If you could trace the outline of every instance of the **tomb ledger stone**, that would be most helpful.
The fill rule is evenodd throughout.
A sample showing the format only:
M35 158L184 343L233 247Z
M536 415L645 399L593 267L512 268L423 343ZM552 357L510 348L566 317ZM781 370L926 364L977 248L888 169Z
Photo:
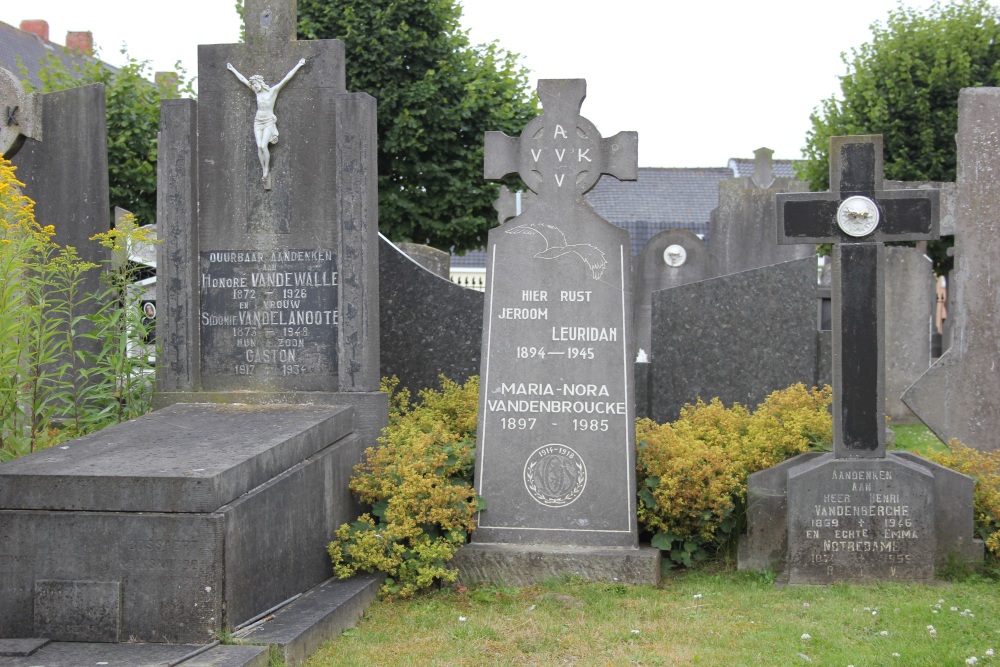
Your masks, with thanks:
M932 580L936 564L955 551L964 558L977 551L972 541L972 479L956 479L951 472L931 463L886 453L884 419L884 241L936 238L938 226L938 196L931 190L883 190L881 136L831 138L831 192L778 195L778 242L833 243L833 307L834 453L783 462L779 475L765 470L750 477L748 492L748 532L740 551L741 566L759 565L762 550L774 547L763 542L785 523L788 547L783 564L790 583L821 584L842 581L902 580ZM960 499L961 508L946 519L963 525L968 531L945 540L936 528L941 522L936 494L943 479L955 483L949 490ZM786 510L776 500L786 494Z
M489 233L476 471L477 489L488 505L479 515L473 544L463 549L458 564L462 580L501 580L519 584L559 573L625 581L655 581L658 577L658 551L637 548L635 460L629 253L628 232L603 220L582 197L606 173L622 179L636 179L637 134L627 131L605 139L579 112L586 91L584 80L541 80L537 90L545 112L527 125L518 139L496 132L487 132L484 177L494 180L516 173L537 195L525 211Z

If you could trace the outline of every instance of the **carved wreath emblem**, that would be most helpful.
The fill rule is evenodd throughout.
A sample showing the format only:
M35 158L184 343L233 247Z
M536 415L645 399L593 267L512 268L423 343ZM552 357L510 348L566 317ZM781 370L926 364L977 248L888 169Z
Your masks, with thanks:
M837 214L837 224L846 234L856 237L862 237L871 233L876 227L880 220L879 210L873 201L866 197L860 196L852 196L841 202Z
M570 504L580 497L587 483L586 467L582 459L576 451L564 445L550 444L536 449L527 459L524 469L524 481L526 489L535 501L547 507L562 507Z

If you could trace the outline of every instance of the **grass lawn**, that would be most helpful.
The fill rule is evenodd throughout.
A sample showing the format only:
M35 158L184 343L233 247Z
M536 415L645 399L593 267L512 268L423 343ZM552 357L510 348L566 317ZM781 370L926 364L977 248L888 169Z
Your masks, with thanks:
M668 574L659 587L599 584L563 580L521 589L493 587L436 591L408 601L376 601L359 625L323 647L306 665L312 667L344 665L828 665L844 667L965 665L974 656L980 666L1000 665L1000 658L988 655L991 647L1000 652L1000 582L979 574L958 581L934 586L894 584L776 588L769 574L736 572L716 564L707 570Z
M928 428L922 424L890 424L895 434L895 448L908 450L919 454L923 454L934 451L947 451L946 445Z
M952 581L935 585L897 584L777 587L770 573L740 573L730 564L716 562L690 571L668 571L659 587L588 583L564 579L521 589L497 587L443 589L405 601L377 601L358 626L325 645L308 663L308 667L441 665L448 666L537 665L541 666L666 665L825 665L841 667L1000 665L1000 614L1000 564L992 560L985 574L957 574ZM945 449L943 444L923 425L894 425L897 448L920 452Z

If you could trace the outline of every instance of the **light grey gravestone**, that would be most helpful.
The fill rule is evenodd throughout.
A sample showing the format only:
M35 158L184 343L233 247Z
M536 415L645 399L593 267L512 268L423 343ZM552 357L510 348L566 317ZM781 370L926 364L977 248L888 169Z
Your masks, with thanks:
M886 247L885 309L886 371L886 413L893 423L912 423L918 420L901 399L903 392L927 370L931 363L931 336L933 332L936 301L936 283L932 261L916 248L904 247Z
M633 269L635 288L633 292L636 350L643 350L648 356L651 351L651 301L653 292L702 280L709 277L710 272L708 252L703 241L689 230L666 230L653 236L638 257Z
M748 177L740 177L719 183L719 206L711 212L708 238L712 276L720 276L811 256L815 251L806 245L783 246L776 243L771 233L775 212L775 195L782 192L808 192L808 184L794 178L775 176L773 167L772 150L764 147L755 150L754 172Z
M778 502L748 503L748 531L740 550L741 567L756 566L770 560L769 566L785 570L790 584L818 584L888 580L933 580L935 566L953 553L966 559L981 556L981 546L972 539L972 479L962 479L931 462L886 453L885 432L884 317L885 241L935 238L938 232L938 196L933 190L884 190L882 183L882 136L831 138L830 192L778 195L777 236L781 243L833 243L833 310L834 452L788 460L776 468L751 475L748 485L748 499L785 497L785 507ZM788 548L781 555L774 552L773 536L785 524ZM946 519L963 524L968 532L941 534L936 528ZM945 481L953 484L949 501L935 495ZM942 515L946 502L953 502L946 517Z
M995 129L1000 118L1000 88L977 88L960 91L957 141L958 159L955 224L955 267L949 277L949 322L952 346L903 394L903 400L918 417L946 442L954 438L971 447L985 451L1000 449L1000 371L996 362L1000 355L1000 339L997 335L1000 321L1000 295L991 274L998 252L998 235L1000 228L995 213L1000 196L1000 183L996 170L1000 164L1000 142Z
M816 261L814 256L657 291L652 294L652 324L650 396L650 417L661 423L677 420L682 406L701 398L706 401L718 396L726 405L736 402L754 407L772 392L799 382L813 385L817 367L816 297Z
M629 250L628 232L603 220L582 197L606 173L625 180L636 178L637 134L627 131L606 139L579 113L587 88L584 80L540 80L537 91L545 112L528 124L517 139L498 132L487 132L484 177L495 180L515 173L538 195L520 215L489 232L479 415L476 457L476 485L488 508L479 513L472 543L461 550L457 564L462 581L504 581L522 584L561 574L627 582L655 582L659 575L659 550L637 547Z
M353 469L387 423L387 397L378 391L379 357L375 100L344 91L343 45L340 41L297 42L294 0L251 0L246 3L247 44L199 47L199 101L173 100L163 106L159 159L158 336L160 343L156 412L0 466L0 536L0 560L11 564L0 584L0 637L61 636L88 641L130 639L153 642L203 642L328 579L332 574L325 550L336 528L361 512L347 486ZM247 86L226 64L246 75Z

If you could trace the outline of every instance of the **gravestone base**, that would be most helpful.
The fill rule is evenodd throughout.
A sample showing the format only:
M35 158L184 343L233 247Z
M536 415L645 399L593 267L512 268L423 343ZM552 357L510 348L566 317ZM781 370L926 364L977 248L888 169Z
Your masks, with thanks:
M468 585L482 583L519 586L533 585L548 579L573 576L590 581L657 585L660 580L660 550L649 547L628 548L549 545L525 545L473 543L465 545L456 555L451 564L458 570L457 584Z
M0 582L0 638L45 637L57 641L207 642L220 630L231 628L329 578L330 566L325 550L337 526L356 517L360 509L350 496L347 483L365 448L376 443L355 433L355 409L348 406L178 404L0 466L0 557L5 573Z
M904 581L933 581L935 568L955 557L971 563L983 559L983 542L974 538L973 479L907 452L891 452L883 459L835 459L833 454L805 454L750 476L748 484L747 534L740 539L739 569L771 569L783 574L790 584L827 584L841 582Z

